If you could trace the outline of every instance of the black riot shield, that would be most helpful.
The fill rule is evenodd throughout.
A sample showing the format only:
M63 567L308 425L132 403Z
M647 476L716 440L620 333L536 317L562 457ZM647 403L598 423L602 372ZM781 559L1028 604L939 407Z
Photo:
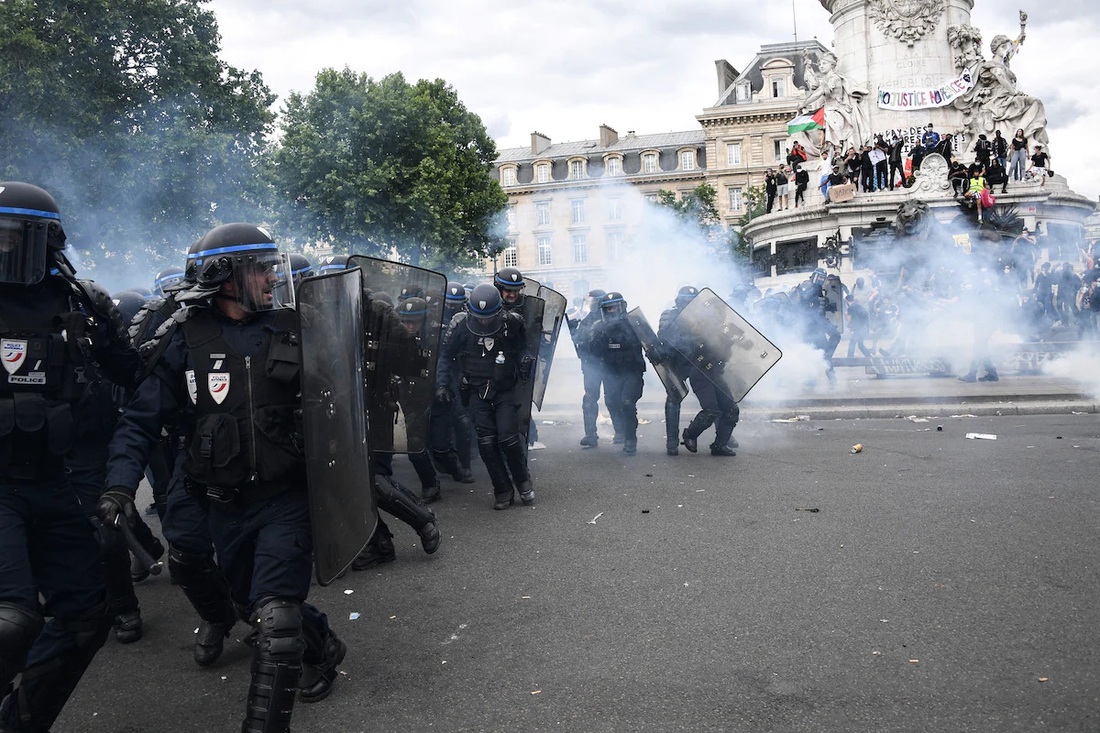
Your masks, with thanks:
M705 287L680 313L675 322L678 342L674 345L693 367L692 376L698 371L730 396L738 403L782 356L781 351L712 291Z
M362 291L359 269L307 278L301 282L298 308L300 320L302 413L316 576L322 586L336 579L370 540L378 518L372 487L373 477L368 452L368 413L364 394L362 338Z
M377 452L420 453L428 448L429 419L444 316L446 278L442 274L407 264L358 255L349 258L348 266L362 269L362 283L368 299L364 323L366 384L372 419L370 425L372 445Z
M541 410L560 330L568 303L564 295L546 286L540 286L537 296L545 302L543 313L540 343L534 383L533 402Z
M523 301L522 308L518 311L524 320L526 341L527 346L522 357L530 357L536 360L535 371L537 375L537 362L542 340L542 330L543 316L545 309L545 301L535 296L525 295ZM528 375L517 384L516 391L517 400L520 406L519 413L519 427L525 438L528 434L532 411L533 399L536 381L534 374Z
M627 320L634 332L641 342L645 355L664 386L669 397L679 404L688 395L688 388L684 379L673 369L669 363L668 347L663 345L639 307L636 307L627 313Z
M825 317L836 329L840 333L844 333L845 306L842 283L838 275L832 274L827 276L823 289L827 302L825 309Z

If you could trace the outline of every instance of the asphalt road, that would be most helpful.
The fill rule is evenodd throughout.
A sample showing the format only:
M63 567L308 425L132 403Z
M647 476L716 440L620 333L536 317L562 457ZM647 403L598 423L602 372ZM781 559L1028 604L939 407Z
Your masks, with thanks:
M436 556L423 555L410 528L395 525L398 562L345 578L311 595L351 649L331 698L295 709L295 733L456 731L708 731L795 732L1100 731L1098 484L1099 423L1094 415L1042 416L742 423L737 458L664 454L661 422L643 425L639 455L629 459L607 441L591 452L579 449L579 425L541 425L540 437L549 449L530 453L538 498L535 507L493 512L487 483L472 487L446 482L438 511L446 539ZM165 575L140 585L147 637L128 647L109 639L54 730L90 733L238 731L249 678L250 649L236 642L214 668L199 670L190 658L194 616ZM996 434L997 440L966 440L967 432Z

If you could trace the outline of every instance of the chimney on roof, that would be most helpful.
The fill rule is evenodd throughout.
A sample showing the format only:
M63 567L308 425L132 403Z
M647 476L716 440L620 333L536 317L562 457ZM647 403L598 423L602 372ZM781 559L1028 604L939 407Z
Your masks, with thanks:
M599 141L601 147L608 147L616 143L618 139L618 134L616 131L605 124L601 124L599 130Z
M739 76L739 72L725 59L720 59L715 61L718 85L718 94L720 98Z
M549 137L537 132L531 132L531 151L532 155L539 155L551 146L551 141Z

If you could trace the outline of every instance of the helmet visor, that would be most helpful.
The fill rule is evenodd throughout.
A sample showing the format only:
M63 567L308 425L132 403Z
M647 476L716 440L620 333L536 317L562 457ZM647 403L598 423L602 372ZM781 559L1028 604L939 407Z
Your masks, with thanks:
M235 255L232 260L232 270L224 291L231 292L246 312L255 312L295 306L294 285L288 255L282 253L268 252Z
M0 217L0 283L28 285L36 283L42 280L46 272L48 223L40 220L5 217Z

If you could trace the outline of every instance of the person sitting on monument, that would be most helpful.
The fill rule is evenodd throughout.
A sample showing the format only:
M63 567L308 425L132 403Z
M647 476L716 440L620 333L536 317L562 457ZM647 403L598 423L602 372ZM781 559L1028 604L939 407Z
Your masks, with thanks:
M982 222L983 218L982 193L986 188L986 182L981 169L972 171L967 192L964 194L964 198L976 207L978 223Z
M948 179L952 186L954 199L964 194L968 188L969 174L967 167L958 161L953 161L950 165Z
M990 161L986 168L986 180L991 189L1001 184L1001 193L1007 193L1008 175L999 158L993 157Z
M1037 144L1034 146L1035 152L1031 157L1032 165L1028 172L1040 179L1040 188L1044 188L1046 180L1049 174L1049 163L1051 159L1049 155L1043 149L1042 145Z

